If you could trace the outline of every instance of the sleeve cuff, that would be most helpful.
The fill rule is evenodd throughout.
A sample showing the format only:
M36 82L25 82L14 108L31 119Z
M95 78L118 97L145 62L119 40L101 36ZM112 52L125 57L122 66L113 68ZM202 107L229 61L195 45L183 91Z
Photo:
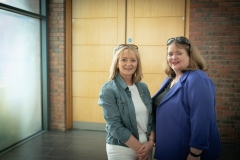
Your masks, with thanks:
M191 139L190 141L190 145L189 143L190 147L196 148L200 150L209 149L209 142L199 141Z
M127 131L123 134L122 135L119 139L120 142L125 144L129 139L131 135L131 132L129 131Z

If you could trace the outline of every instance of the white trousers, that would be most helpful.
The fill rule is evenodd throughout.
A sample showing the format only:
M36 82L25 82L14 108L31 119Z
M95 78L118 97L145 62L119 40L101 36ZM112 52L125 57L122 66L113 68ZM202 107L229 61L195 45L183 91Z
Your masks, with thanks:
M117 145L106 144L106 149L108 157L108 160L137 160L138 158L138 157L134 150L130 148L125 147ZM143 134L139 134L139 140L142 144L143 143L147 142L147 138L145 133L141 133ZM150 154L148 159L151 160L151 156L153 155Z

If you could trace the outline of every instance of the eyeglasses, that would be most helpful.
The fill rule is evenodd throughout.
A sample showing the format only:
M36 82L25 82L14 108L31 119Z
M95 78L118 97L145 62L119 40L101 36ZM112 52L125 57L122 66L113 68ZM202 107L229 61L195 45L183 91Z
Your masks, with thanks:
M120 44L116 49L116 51L123 47L129 47L137 50L138 48L139 47L133 44Z
M183 37L175 37L177 38L172 38L168 39L167 44L168 45L169 45L174 41L175 41L176 39L177 43L184 44L188 44L186 45L191 46L189 40L187 38Z

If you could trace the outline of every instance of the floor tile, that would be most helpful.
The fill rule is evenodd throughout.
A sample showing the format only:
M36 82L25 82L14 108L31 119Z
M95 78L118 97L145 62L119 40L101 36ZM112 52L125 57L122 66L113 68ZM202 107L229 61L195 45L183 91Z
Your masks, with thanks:
M20 146L1 156L0 155L0 160L107 160L106 147L106 139L107 133L104 131L77 130L76 130L70 130L66 131L49 131L42 134L34 138ZM222 143L222 150L221 157L217 160L240 160L240 145L232 144Z
M70 158L56 157L42 156L30 156L26 159L24 160L70 160Z
M45 155L51 151L51 149L43 148L39 148L25 147L19 146L21 147L16 148L13 150L1 156L0 157L1 160L24 160L28 157L32 155L38 156L43 155Z
M87 151L77 150L59 149L53 149L52 151L47 154L47 156L58 156L68 158L72 157L73 158L85 158L89 153Z
M5 154L1 156L0 155L0 160L24 160L29 156L27 155L15 155L8 153Z

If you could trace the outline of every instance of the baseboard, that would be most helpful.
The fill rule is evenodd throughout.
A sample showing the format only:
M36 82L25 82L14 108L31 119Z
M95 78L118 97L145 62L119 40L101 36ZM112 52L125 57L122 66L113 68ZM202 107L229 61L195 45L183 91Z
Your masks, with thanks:
M105 131L106 124L104 123L99 123L89 122L85 122L73 121L73 129L79 129L94 130Z

